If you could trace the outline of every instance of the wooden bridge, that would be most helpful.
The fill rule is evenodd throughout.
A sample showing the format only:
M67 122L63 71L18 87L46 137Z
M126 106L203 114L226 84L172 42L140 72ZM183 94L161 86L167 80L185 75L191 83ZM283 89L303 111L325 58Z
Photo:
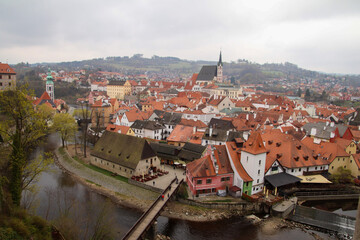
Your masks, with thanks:
M319 191L317 192L299 192L295 193L295 194L299 201L300 200L332 200L351 199L358 199L360 195L359 193L356 193L352 191Z
M159 196L149 208L138 220L122 239L125 240L133 240L142 239L146 232L157 218L163 208L172 196L176 192L183 181L183 179L179 180L177 178L173 179L169 185ZM164 198L161 197L164 196Z

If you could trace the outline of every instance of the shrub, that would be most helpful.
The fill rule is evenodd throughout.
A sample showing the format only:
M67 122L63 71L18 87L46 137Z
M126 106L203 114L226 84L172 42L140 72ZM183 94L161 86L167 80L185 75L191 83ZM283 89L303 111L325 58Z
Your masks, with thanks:
M42 218L38 216L32 216L31 222L32 224L33 225L38 229L41 231L45 229L48 225L46 221Z
M26 225L25 226L24 222L19 219L13 218L11 219L10 220L9 225L15 232L24 237L28 237L30 236L30 232Z
M26 219L28 215L27 214L26 210L25 210L21 208L17 208L13 210L12 216L17 218L20 219Z
M23 238L16 233L13 229L9 228L0 228L0 239L3 240L22 240Z
M179 198L186 199L188 198L187 184L184 181L179 188L178 193L177 191L177 195Z

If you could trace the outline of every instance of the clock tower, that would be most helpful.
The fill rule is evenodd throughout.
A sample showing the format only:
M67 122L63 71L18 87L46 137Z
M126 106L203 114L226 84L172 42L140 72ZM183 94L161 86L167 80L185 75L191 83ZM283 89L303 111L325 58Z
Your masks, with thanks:
M49 68L48 75L46 78L46 91L50 97L53 102L54 100L54 86L53 77L52 77L50 69Z

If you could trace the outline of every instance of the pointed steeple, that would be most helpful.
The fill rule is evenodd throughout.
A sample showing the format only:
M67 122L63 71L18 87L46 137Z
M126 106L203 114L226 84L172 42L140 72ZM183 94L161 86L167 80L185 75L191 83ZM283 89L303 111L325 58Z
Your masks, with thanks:
M220 50L219 61L217 65L219 66L223 66L222 59L222 54Z

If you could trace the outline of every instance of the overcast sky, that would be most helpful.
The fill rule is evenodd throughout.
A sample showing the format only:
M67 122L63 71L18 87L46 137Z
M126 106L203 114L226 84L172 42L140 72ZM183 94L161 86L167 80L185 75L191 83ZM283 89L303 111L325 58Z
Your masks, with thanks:
M157 56L172 56L190 60L210 60L217 61L220 48L223 53L223 61L228 62L243 59L258 63L273 62L291 62L303 68L331 73L353 73L360 74L360 0L262 0L204 1L198 0L55 0L0 0L0 61L10 63L27 62L31 63L69 61L111 56L130 56L140 52L146 57Z

